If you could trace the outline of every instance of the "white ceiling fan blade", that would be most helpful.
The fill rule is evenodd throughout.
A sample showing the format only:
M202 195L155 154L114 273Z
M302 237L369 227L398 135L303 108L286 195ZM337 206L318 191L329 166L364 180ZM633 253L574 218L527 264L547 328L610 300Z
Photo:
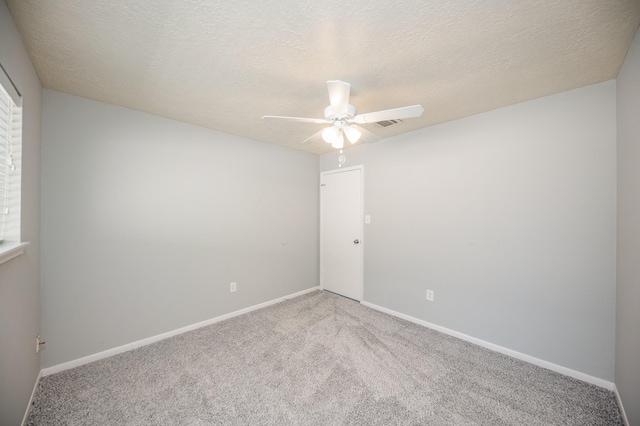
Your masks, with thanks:
M342 114L346 114L348 110L350 91L350 84L337 80L329 81L328 80L327 84L331 108L332 106L333 113L337 115Z
M302 144L314 143L316 142L323 141L322 136L323 129L308 138L301 143Z
M398 108L374 112L356 115L351 121L361 124L368 123L373 123L388 120L410 118L421 116L424 110L421 105L415 105L411 106L403 107Z
M276 116L268 116L266 115L261 118L270 120L274 119L279 120L284 120L300 122L320 124L332 124L332 121L326 119L312 118L296 117Z

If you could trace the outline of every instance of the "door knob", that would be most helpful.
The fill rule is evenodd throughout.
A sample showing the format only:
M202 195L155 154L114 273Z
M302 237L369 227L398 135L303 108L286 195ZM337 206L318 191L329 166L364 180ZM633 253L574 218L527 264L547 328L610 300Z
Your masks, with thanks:
M359 244L360 243L359 239L355 239L354 242L354 244Z

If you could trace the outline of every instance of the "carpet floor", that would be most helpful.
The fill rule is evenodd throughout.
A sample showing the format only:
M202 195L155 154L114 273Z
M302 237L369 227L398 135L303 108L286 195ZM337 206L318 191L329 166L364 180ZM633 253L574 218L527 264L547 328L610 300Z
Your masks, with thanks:
M547 370L365 307L356 302L326 292L317 291L99 361L41 378L27 422L30 425L459 425L622 425L614 395L611 391Z

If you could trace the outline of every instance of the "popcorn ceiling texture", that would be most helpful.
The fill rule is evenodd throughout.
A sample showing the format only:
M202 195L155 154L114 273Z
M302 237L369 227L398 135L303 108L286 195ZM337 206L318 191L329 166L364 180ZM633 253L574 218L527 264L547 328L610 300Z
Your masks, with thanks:
M361 113L416 104L424 105L424 116L382 130L369 124L366 128L382 138L485 111L615 78L640 21L640 0L524 0L520 1L490 0L464 1L446 0L352 1L278 0L250 1L172 0L115 0L93 1L63 0L6 0L44 87L131 108L275 144L322 154L332 149L325 144L299 144L322 127L313 124L261 121L262 114L321 117L328 100L325 80L340 79L353 84L351 101Z

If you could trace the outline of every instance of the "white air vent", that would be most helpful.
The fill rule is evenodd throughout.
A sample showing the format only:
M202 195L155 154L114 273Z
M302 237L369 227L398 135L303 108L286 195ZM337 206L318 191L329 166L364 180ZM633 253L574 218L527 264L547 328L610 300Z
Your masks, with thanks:
M399 124L403 122L403 120L399 119L394 119L390 120L385 120L374 123L376 127L385 128L390 126Z

